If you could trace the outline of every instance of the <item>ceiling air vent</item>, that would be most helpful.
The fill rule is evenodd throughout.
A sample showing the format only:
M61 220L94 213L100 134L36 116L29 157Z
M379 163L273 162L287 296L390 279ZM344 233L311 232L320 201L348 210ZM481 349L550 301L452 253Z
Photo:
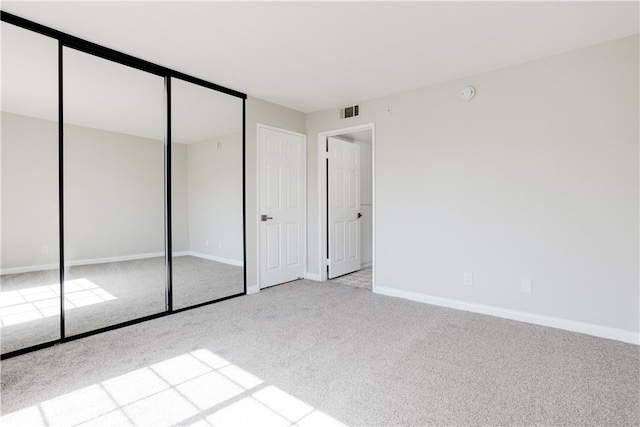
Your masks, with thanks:
M340 117L341 119L345 119L358 116L359 114L359 106L357 105L353 105L355 106L351 106L340 109Z

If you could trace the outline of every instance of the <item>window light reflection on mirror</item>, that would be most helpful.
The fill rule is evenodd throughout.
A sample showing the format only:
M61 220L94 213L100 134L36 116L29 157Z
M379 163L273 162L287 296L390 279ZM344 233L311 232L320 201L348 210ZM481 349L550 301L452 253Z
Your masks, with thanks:
M42 286L37 286L21 289L0 292L0 327L8 326L60 315L60 288L58 283ZM85 278L65 281L65 311L72 309L96 304L117 299L117 298L94 283Z

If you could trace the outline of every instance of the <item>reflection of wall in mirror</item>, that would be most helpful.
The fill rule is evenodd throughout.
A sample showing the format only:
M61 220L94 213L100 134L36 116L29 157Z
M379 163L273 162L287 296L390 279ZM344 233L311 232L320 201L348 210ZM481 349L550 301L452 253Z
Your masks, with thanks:
M162 255L164 249L163 176L163 142L145 138L65 124L64 194L65 200L65 259L71 263L102 262ZM58 147L56 122L3 112L2 117L2 273L6 273L55 268L59 259L58 242Z
M241 265L243 260L242 215L242 133L238 132L206 141L186 145L187 153L189 240L190 252L197 256L204 256L230 264Z
M0 150L1 154L1 186L2 208L0 217L1 227L1 246L0 257L2 269L40 265L54 265L59 259L58 237L58 127L56 122L3 112Z
M163 142L145 138L65 124L65 257L70 263L99 262L161 256L164 250ZM57 122L2 112L2 245L0 254L2 274L54 268L58 260L58 201ZM175 252L209 255L239 265L242 261L242 232L241 137L237 135L219 138L211 144L201 143L187 145L173 144L173 239ZM221 150L216 149L216 141L221 141ZM203 239L208 240L209 245L202 247ZM204 210L216 207L208 215Z
M126 257L161 256L164 248L164 141L65 124L64 153L65 247L65 259L71 261Z
M187 144L172 143L172 172L171 176L172 186L172 191L171 195L172 203L172 244L174 254L186 254L190 250L189 243L188 193L187 156Z

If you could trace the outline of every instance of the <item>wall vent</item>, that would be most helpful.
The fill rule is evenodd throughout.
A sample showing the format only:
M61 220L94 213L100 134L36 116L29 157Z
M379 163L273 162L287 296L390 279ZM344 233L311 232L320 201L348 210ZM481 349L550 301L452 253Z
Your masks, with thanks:
M359 114L359 105L356 105L347 107L340 109L340 119L344 119L358 116Z

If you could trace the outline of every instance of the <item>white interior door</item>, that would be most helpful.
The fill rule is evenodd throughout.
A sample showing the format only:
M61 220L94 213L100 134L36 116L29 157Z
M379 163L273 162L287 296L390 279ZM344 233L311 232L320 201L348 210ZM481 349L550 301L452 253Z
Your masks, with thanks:
M304 277L306 188L306 140L304 136L263 127L258 127L259 161L259 236L260 240L259 259L259 281L262 288L298 279Z
M329 136L327 143L328 151L328 168L327 172L328 180L328 244L329 250L328 277L333 278L359 270L361 266L360 227L360 174L361 164L360 147L356 144Z

